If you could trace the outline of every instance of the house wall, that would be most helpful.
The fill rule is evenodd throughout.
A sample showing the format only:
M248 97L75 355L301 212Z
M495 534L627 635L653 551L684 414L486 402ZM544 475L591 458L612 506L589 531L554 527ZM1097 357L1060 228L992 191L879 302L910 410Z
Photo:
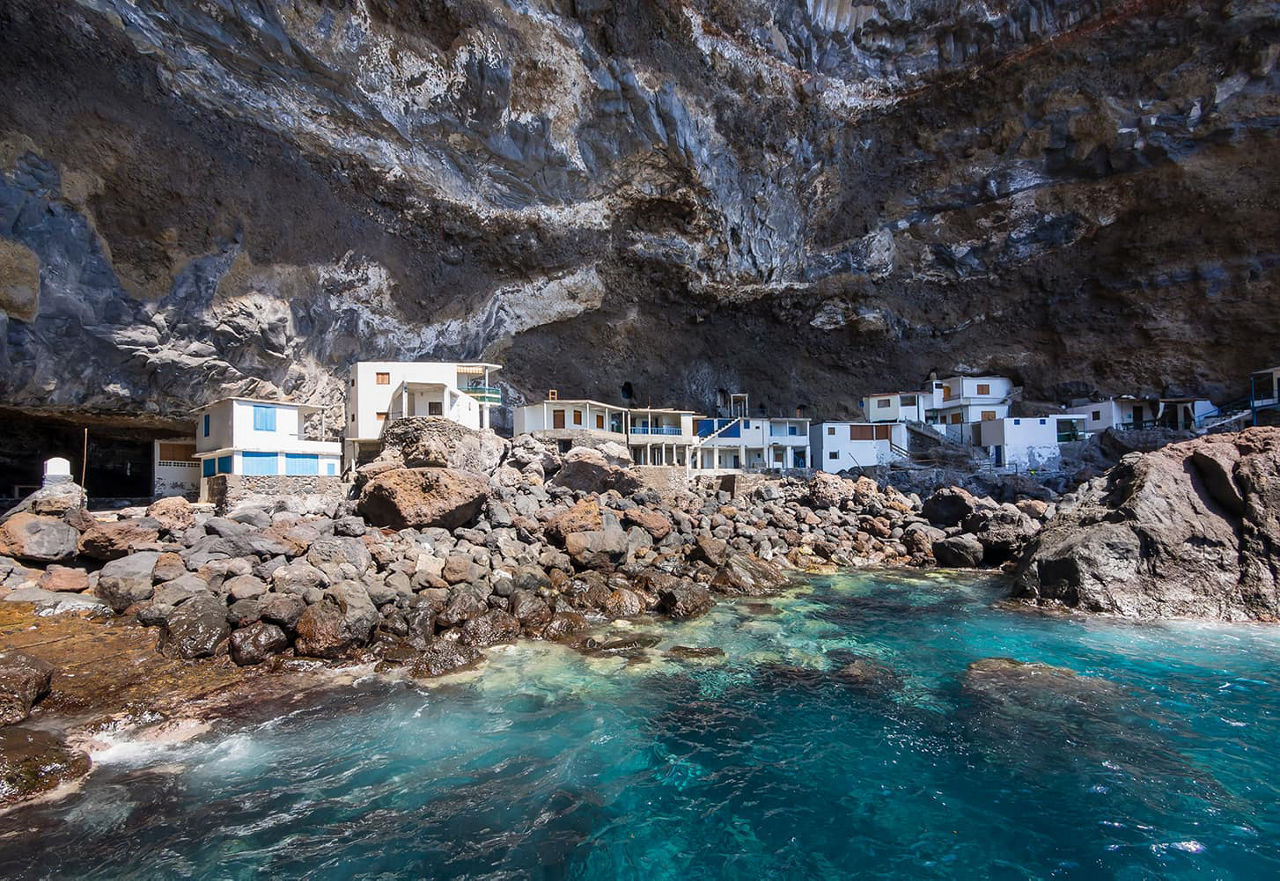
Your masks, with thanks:
M931 402L932 394L925 392L919 393L897 393L886 395L874 395L862 400L862 409L867 422L923 421L927 401ZM903 404L903 397L908 399L911 403Z
M904 423L879 424L875 423L829 422L812 426L809 435L809 448L812 455L812 467L833 473L853 468L862 468L887 464L901 458L893 449L894 445L905 450L907 443L907 429ZM891 437L881 440L854 440L850 438L851 426L872 424L889 431Z
M249 401L232 400L232 446L238 449L270 451L295 448L302 438L303 420L298 405L280 404L255 404ZM254 408L262 406L271 407L275 412L275 430L259 430L254 427Z
M1113 399L1075 406L1066 409L1068 413L1081 415L1085 416L1085 430L1091 433L1111 428L1121 423L1121 406Z
M180 496L194 498L199 494L200 474L200 461L194 458L195 446L190 438L157 440L153 442L153 490L155 498L170 496ZM185 455L173 456L174 452L185 452Z
M990 449L994 464L1018 470L1034 470L1057 468L1061 461L1061 450L1058 440L1058 420L1053 417L1018 417L982 423L979 428L979 445Z
M232 431L232 401L224 399L196 413L196 442L197 452L208 452L233 446L234 442ZM209 431L205 432L206 416L208 417Z
M344 428L349 438L370 439L381 436L383 423L377 419L377 413L392 411L392 395L404 382L442 385L457 389L458 379L458 364L450 362L359 362L351 366L348 381ZM461 394L462 401L447 409L443 415L470 428L479 429L481 425L480 404L468 395ZM426 403L434 396L426 395L422 400L424 407L419 411L415 410L413 415L427 415ZM390 375L387 384L379 385L376 378L380 372ZM440 395L435 395L434 400L441 400Z

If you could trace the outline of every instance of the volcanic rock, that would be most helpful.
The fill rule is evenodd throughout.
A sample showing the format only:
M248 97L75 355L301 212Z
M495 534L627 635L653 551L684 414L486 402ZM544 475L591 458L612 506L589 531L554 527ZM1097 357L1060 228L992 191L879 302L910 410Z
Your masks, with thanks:
M415 468L389 471L375 477L363 486L358 503L358 510L365 520L374 525L391 527L396 529L437 527L451 529L466 525L479 514L488 493L488 482L481 474L449 468Z
M59 562L68 560L75 556L80 535L76 529L59 518L22 512L10 516L0 524L0 555L36 563Z
M14 724L27 718L33 706L49 692L54 668L46 662L19 651L1 650L0 655L0 726Z

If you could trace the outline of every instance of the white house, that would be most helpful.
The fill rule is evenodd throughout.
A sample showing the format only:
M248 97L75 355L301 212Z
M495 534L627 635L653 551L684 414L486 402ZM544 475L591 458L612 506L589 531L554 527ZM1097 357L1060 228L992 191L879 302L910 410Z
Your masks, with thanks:
M301 404L236 397L219 400L196 410L196 456L201 462L201 498L207 497L207 479L218 474L256 475L336 476L339 472L342 449L340 443L306 439L305 420L321 408Z
M907 425L903 422L886 423L824 422L813 426L810 432L810 447L815 468L834 473L846 470L870 467L908 458L907 447Z
M803 418L775 417L750 417L745 415L725 418L698 418L693 421L697 440L692 459L693 467L698 470L801 469L811 467L809 432L810 420Z
M553 391L546 400L540 403L516 408L514 412L514 434L533 434L545 440L557 442L565 452L582 433L586 432L602 440L609 440L625 445L627 441L628 410L624 407L585 399L560 400L557 393Z
M867 422L878 423L889 422L926 421L926 403L931 404L933 399L933 392L897 392L873 394L861 399L860 404Z
M409 362L366 361L353 364L350 369L345 403L343 451L350 466L378 453L383 429L388 422L411 416L442 416L473 429L485 429L491 426L490 410L502 402L501 391L493 385L493 375L501 369L499 365L480 362Z
M1110 428L1125 429L1161 427L1179 429L1191 429L1201 426L1205 420L1216 412L1215 406L1208 399L1186 398L1142 398L1131 396L1121 396L1102 401L1074 405L1066 409L1069 414L1086 416L1085 427L1088 432L1095 432Z
M1061 444L1084 439L1086 418L1082 415L1068 414L1057 414L1040 417L1017 417L983 421L977 427L978 445L990 449L993 465L1016 470L1054 470L1061 464Z
M1014 390L1013 381L1007 377L993 376L976 377L952 377L941 380L932 380L926 386L925 394L929 397L925 410L925 421L936 426L961 426L1007 418ZM947 429L951 433L959 434L962 429Z
M633 461L638 465L676 465L691 466L690 450L698 443L694 427L695 411L647 407L643 408L631 408L627 410L628 442Z
M171 438L153 441L153 494L156 499L171 496L197 497L200 489L201 475L201 461L196 455L196 444L189 437Z

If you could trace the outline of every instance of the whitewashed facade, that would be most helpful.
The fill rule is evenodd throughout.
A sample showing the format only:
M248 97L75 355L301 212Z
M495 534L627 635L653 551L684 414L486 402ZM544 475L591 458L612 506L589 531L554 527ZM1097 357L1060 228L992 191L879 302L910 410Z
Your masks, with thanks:
M255 475L336 476L340 473L342 448L340 443L307 439L305 435L305 420L320 410L316 407L292 403L242 398L226 398L196 410L196 456L201 462L201 498L207 497L207 479L219 474Z
M197 446L190 437L180 437L153 441L153 495L156 499L171 496L181 496L194 499L199 495L201 479L201 460L196 457Z
M812 467L809 433L810 420L804 418L739 416L724 418L696 418L693 423L698 442L692 458L693 468L703 471L721 471L783 469L803 469Z
M906 424L902 422L882 423L837 421L815 424L810 430L810 445L814 468L833 473L882 465L908 458L907 448L908 440Z
M1056 414L1042 417L1016 417L984 421L977 427L979 445L989 450L992 464L998 467L1021 471L1055 470L1061 465L1061 444L1083 439L1086 433L1085 416L1076 414Z

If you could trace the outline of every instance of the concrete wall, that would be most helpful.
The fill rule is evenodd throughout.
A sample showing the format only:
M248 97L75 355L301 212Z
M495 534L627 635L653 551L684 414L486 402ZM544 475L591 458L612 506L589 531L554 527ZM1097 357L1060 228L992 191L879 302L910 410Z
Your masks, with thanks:
M880 440L855 440L850 437L851 422L828 422L813 426L810 432L810 451L812 455L812 467L832 473L850 469L873 467L877 465L884 465L902 458L892 450L894 445L906 449L908 441L906 425L902 423L876 424L879 430L889 429L890 438Z
M153 487L154 497L181 496L193 499L197 497L200 488L201 462L188 456L179 459L161 458L162 445L166 449L172 445L188 447L193 453L194 447L190 438L180 438L153 441L154 474Z
M979 430L979 444L991 450L993 463L1003 467L1019 470L1039 470L1056 469L1061 464L1061 451L1058 441L1058 420L1052 417L1021 417L982 423Z
M217 512L222 514L242 504L274 504L281 501L288 501L289 509L301 513L328 514L349 495L351 485L343 483L339 477L219 475L205 480L207 495L206 500L213 503Z

